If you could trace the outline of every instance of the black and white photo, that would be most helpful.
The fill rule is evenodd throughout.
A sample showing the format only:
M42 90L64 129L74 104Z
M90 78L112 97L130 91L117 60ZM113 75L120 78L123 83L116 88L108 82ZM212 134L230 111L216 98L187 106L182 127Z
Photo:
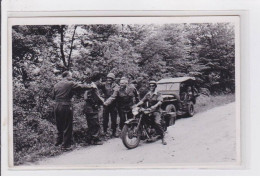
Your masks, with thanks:
M58 167L76 168L80 167L93 168L166 168L186 167L223 168L230 166L234 167L241 165L240 152L240 94L239 20L238 16L213 17L111 17L100 18L87 17L80 19L74 18L67 20L54 21L47 18L37 22L33 20L23 22L18 19L12 21L9 29L11 81L10 86L12 96L9 127L11 152L9 157L11 167L39 168Z

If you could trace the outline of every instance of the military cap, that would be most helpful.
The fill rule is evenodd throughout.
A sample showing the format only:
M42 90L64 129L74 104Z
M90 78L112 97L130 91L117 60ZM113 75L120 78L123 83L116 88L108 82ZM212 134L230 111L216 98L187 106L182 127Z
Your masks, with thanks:
M121 80L127 80L127 81L129 80L125 77L121 77L120 81Z
M156 81L152 80L150 82L149 80L149 85L152 84L153 84L157 85Z
M115 79L115 75L113 73L109 73L107 76L107 78L110 78Z

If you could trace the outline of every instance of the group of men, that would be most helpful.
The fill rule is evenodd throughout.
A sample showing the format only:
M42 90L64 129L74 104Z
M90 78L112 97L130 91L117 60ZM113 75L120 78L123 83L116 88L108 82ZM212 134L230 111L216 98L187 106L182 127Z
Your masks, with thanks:
M150 90L141 101L137 90L133 84L129 84L128 80L125 76L120 79L119 85L115 83L115 76L112 72L108 74L105 82L102 82L91 73L86 74L86 84L81 84L73 82L72 73L68 71L62 72L62 80L57 83L53 88L52 97L55 101L54 112L54 116L56 120L58 135L57 140L55 145L57 146L61 145L64 150L70 149L72 142L72 132L73 112L71 100L73 96L73 91L80 90L85 90L84 97L85 104L84 105L84 112L88 126L87 136L89 136L88 142L92 144L101 145L103 144L100 138L101 130L98 114L101 106L103 106L103 129L104 135L107 135L108 130L109 116L111 121L112 136L118 137L117 130L117 113L120 119L119 126L121 131L126 120L133 117L132 112L132 107L135 105L141 105L146 103L148 108L149 107L153 109L153 115L155 122L154 127L162 139L162 142L165 146L164 133L161 124L161 117L159 108L162 102L162 99L160 94L156 92L156 81L149 81ZM100 94L101 91L103 95Z

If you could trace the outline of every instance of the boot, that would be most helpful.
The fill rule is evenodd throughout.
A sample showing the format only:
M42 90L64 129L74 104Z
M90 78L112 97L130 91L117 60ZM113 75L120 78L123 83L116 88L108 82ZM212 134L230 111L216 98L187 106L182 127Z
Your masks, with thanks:
M55 146L58 146L62 144L62 140L58 139L55 144Z
M113 131L112 136L116 138L120 137L119 136L116 131Z
M108 131L103 130L105 131L101 131L101 135L100 133L101 136L105 136L107 132Z
M71 151L73 149L71 145L67 146L61 146L61 150L65 152L67 151Z
M162 140L162 144L165 145L167 145L167 143L164 138L163 136Z
M95 140L94 142L93 140L93 145L103 145L103 142L100 140Z

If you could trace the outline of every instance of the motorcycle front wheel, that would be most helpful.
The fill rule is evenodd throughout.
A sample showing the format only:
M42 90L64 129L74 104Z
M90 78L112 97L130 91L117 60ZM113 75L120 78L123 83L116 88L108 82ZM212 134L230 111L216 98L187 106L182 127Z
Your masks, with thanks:
M122 130L122 136L121 134L123 143L128 149L132 149L135 148L139 145L140 141L140 136L137 130L137 124L135 123L131 123L133 124L128 124L124 125L123 129Z

